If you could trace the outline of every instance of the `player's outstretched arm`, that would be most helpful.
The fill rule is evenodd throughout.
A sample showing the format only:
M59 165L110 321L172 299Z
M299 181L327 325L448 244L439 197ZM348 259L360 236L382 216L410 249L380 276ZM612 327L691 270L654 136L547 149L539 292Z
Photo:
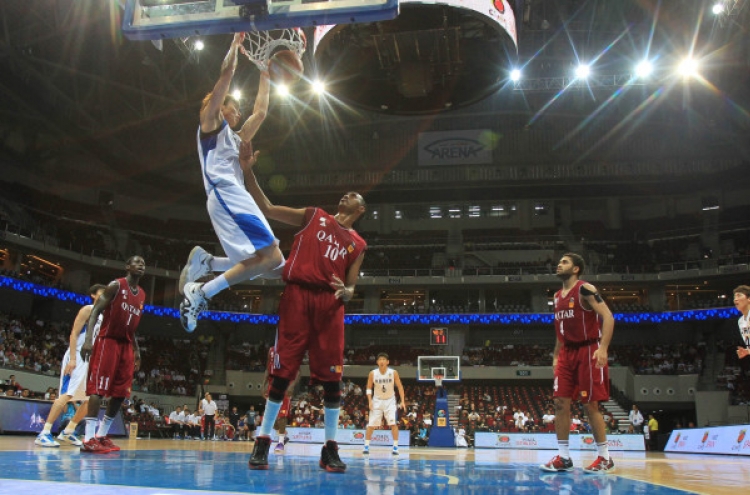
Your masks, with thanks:
M266 218L276 220L286 224L299 227L303 224L306 210L303 208L294 208L276 205L270 201L260 187L254 173L253 168L257 160L258 153L253 151L250 141L243 141L240 146L240 162L244 175L246 188L251 195Z
M116 295L119 288L119 283L116 281L112 281L106 288L93 306L88 322L88 328L94 329L99 316L110 303ZM81 349L81 356L84 361L88 361L92 351L93 345L93 331L89 332L86 332L85 342Z
M244 40L244 33L236 33L227 54L222 64L220 76L211 93L208 103L201 109L200 118L200 123L201 131L206 133L211 132L219 128L223 119L220 110L226 96L229 90L237 65L237 53Z
M77 364L76 357L77 342L83 328L88 322L93 305L86 305L80 309L74 321L69 340L70 359L66 367L63 371L63 375L67 376L71 375Z
M250 141L256 134L266 117L268 112L270 92L270 77L268 71L262 71L260 77L258 92L256 97L252 115L246 120L238 133L242 141Z
M594 357L597 361L597 366L601 368L607 364L608 350L613 334L614 326L614 318L610 310L597 290L593 285L586 283L582 287L580 292L583 298L592 310L594 310L601 319L602 337L598 348L594 353Z

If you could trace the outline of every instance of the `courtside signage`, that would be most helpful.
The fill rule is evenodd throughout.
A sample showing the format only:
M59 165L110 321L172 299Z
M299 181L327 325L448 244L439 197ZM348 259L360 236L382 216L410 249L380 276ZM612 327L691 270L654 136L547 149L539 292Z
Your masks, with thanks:
M531 433L527 434L519 433L489 432L475 432L475 448L526 450L554 450L558 449L556 435L547 433ZM610 435L608 439L608 449L615 451L645 451L645 443L642 435ZM570 435L570 450L596 450L596 445L592 435Z
M663 449L668 452L677 452L711 454L721 454L750 456L750 425L735 425L737 426L713 427L675 430L671 433L669 440Z
M305 443L314 443L321 444L325 443L325 430L320 428L287 428L287 434L290 442ZM359 430L337 429L336 438L337 443L344 445L364 445L365 435L365 430ZM371 445L379 445L392 446L393 444L391 432L388 430L375 430L371 440ZM399 446L409 446L410 440L410 431L399 430Z

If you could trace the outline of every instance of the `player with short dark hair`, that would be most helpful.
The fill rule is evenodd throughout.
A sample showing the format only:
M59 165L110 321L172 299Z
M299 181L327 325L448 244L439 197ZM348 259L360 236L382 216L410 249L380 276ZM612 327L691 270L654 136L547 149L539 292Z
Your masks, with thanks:
M268 71L262 71L252 115L241 124L242 116L237 100L228 94L237 65L237 58L245 33L237 33L221 66L221 74L213 89L204 100L200 112L200 122L197 138L202 175L207 197L207 210L226 257L214 257L198 245L192 250L180 277L179 290L185 295L180 307L180 319L184 328L190 333L196 328L198 315L204 310L212 297L229 286L267 274L283 266L284 259L271 227L244 186L243 172L239 162L239 147L241 142L249 144L265 119L269 103L270 82ZM206 284L196 282L211 272L224 272Z
M584 259L576 253L566 253L561 258L557 267L557 275L562 281L562 289L554 294L556 342L553 354L555 423L559 453L552 460L541 466L541 470L556 472L573 470L573 465L569 453L570 415L571 402L574 397L584 403L597 446L598 458L583 471L589 473L600 473L612 471L615 466L608 452L605 422L599 408L599 402L609 400L608 349L615 328L613 315L595 287L579 278L585 267Z
M295 208L273 205L260 188L252 170L258 156L248 144L242 144L240 154L248 190L266 217L277 221L302 228L295 236L290 256L282 274L286 285L279 306L279 323L275 346L276 352L267 402L260 430L249 465L251 469L268 469L268 455L271 429L277 417L290 382L296 378L306 351L308 351L311 381L323 385L325 436L326 442L321 452L320 467L331 472L344 472L347 465L340 460L335 439L339 417L344 350L344 303L352 298L367 244L352 227L354 223L365 211L365 202L361 195L355 192L346 193L339 201L337 214L331 215L319 208Z
M368 400L369 420L366 431L365 443L363 453L369 455L369 446L374 430L380 427L384 418L391 430L393 439L393 455L399 455L398 446L399 432L396 420L396 414L398 406L406 412L405 392L399 375L397 371L389 367L389 357L387 353L382 352L377 355L377 361L378 368L369 373L365 392ZM397 387L401 401L397 405L395 393Z
M74 321L69 340L69 346L63 358L59 390L60 394L53 404L48 415L43 431L37 437L35 444L44 447L59 447L61 443L80 447L82 443L75 435L75 430L78 424L85 416L87 408L82 406L90 399L85 394L89 364L81 358L80 352L83 345L88 328L88 323L93 304L84 306L80 309ZM73 417L59 434L56 440L51 436L51 429L55 421L63 411L66 405L75 401L82 401L83 403L75 412ZM95 284L88 289L94 304L106 288L103 284ZM95 340L101 321L101 317L92 331Z
M110 427L124 400L130 396L134 371L140 368L140 351L135 334L139 324L146 298L145 291L137 284L146 271L145 260L139 256L133 256L126 261L127 275L110 283L93 306L89 319L88 328L94 328L98 318L102 314L102 321L97 341L93 343L93 332L87 332L84 344L81 349L81 356L84 361L90 361L86 393L89 397L86 419L85 441L81 447L81 452L102 453L121 450L107 436ZM110 397L103 420L97 431L97 422L102 397Z

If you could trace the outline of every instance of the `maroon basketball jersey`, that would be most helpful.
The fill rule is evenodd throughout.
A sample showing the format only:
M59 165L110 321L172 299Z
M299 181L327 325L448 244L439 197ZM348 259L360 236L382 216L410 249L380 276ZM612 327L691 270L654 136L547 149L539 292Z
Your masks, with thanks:
M555 313L555 327L558 339L565 343L579 343L594 339L599 339L601 335L600 325L597 313L591 309L585 309L580 303L580 288L586 283L580 279L564 298L561 290L556 292L554 297Z
M335 217L318 208L307 208L305 215L305 226L296 234L290 254L285 266L283 276L284 281L297 284L332 289L330 283L334 274L345 282L348 269L366 248L366 243L354 230L343 227L336 221Z
M142 312L146 295L143 289L139 285L135 294L131 291L126 278L120 278L115 280L119 285L117 292L107 308L103 312L103 318L98 338L108 338L132 342L141 317Z

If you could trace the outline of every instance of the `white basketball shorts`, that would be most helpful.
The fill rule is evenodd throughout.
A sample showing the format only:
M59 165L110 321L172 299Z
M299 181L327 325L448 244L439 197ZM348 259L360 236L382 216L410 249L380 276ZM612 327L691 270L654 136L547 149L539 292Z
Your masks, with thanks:
M207 210L215 231L227 257L233 262L237 263L253 257L257 251L278 242L269 224L252 197L244 188L236 184L223 183L218 187L210 190L207 200Z
M86 401L88 397L85 392L89 366L89 363L85 361L78 355L76 361L76 366L70 375L61 375L59 389L59 396L67 395L70 396L72 401ZM70 361L70 350L68 349L64 356L61 367L62 372Z
M384 417L388 426L392 426L396 424L396 415L397 405L395 396L389 399L382 399L372 398L373 407L370 413L368 426L373 427L381 427L383 417Z

